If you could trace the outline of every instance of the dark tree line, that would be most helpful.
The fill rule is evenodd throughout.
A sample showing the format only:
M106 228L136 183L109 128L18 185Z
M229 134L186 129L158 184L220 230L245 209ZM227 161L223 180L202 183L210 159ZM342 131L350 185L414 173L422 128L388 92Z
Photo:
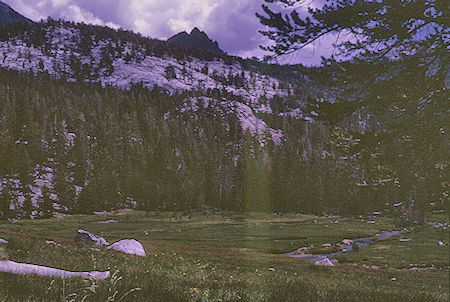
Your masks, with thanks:
M383 151L384 145L375 144L378 134L360 134L333 127L324 122L309 122L289 117L272 117L271 126L284 130L284 143L278 147L272 143L262 146L256 137L244 132L236 116L232 114L224 115L212 102L196 111L179 109L192 94L187 92L170 96L157 89L151 90L136 86L127 91L85 83L68 83L62 80L49 79L46 75L35 76L2 70L0 74L0 179L2 183L0 195L2 217L26 216L47 217L53 212L85 213L100 210L127 207L154 210L190 210L206 206L219 209L241 211L298 211L316 213L362 213L379 209L405 198L409 194L391 180L399 176ZM425 179L427 201L438 197L441 188L435 182ZM437 168L434 178L440 178L443 172Z

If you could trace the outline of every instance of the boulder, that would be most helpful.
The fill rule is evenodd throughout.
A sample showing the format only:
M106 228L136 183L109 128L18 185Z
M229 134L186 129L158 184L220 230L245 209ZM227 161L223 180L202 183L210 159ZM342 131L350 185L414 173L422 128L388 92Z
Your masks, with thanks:
M303 254L308 251L308 247L302 247L300 248L293 252L296 254Z
M51 245L57 246L61 246L62 245L50 240L46 240L45 243Z
M97 246L108 245L108 242L102 237L101 237L80 229L75 236L75 242L79 244L82 244L90 246Z
M332 245L330 243L326 243L321 246L325 248L330 248Z
M346 239L342 240L342 243L345 245L353 245L354 243L354 241L350 239Z
M109 248L107 249L112 249L118 251L128 254L142 256L146 256L146 253L142 244L138 241L134 239L125 239L116 242L107 247Z
M325 266L334 266L334 263L328 258L325 258L318 260L314 262L314 265Z

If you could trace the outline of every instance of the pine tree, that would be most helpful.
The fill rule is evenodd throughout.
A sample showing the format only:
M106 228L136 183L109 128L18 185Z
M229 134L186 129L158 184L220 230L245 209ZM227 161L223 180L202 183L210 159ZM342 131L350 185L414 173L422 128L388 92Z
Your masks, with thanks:
M334 87L334 94L343 102L353 102L354 107L366 107L382 115L391 117L386 126L386 132L379 148L382 153L379 164L387 164L400 186L401 198L420 211L421 220L432 195L442 196L448 186L448 182L442 182L437 191L425 193L424 187L430 188L431 175L436 171L435 166L448 167L448 161L443 154L443 144L448 145L449 108L446 104L449 97L447 87L449 65L447 50L450 42L445 37L448 33L448 8L445 1L415 1L401 0L395 1L344 0L326 2L322 8L309 9L310 16L303 19L294 8L290 13L278 13L263 4L264 15L258 14L262 24L266 25L271 29L262 31L263 35L274 41L274 45L264 48L273 52L275 56L292 53L309 45L321 37L331 33L351 33L353 38L348 40L341 40L336 47L338 51L336 56L324 61L323 75L327 74ZM295 0L267 0L267 2L281 2L289 6L301 3Z

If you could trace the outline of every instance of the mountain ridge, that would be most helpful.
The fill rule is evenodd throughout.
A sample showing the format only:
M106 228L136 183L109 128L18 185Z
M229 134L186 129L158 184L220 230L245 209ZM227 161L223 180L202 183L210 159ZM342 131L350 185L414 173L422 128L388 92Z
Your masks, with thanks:
M0 26L1 26L13 23L21 22L34 23L34 22L27 18L17 12L4 2L0 1Z
M243 131L249 131L262 145L272 142L277 145L282 143L282 132L269 126L260 115L274 113L268 102L276 96L286 98L293 94L294 88L292 84L278 78L253 70L242 61L225 55L213 56L207 51L198 51L199 57L189 55L191 50L172 46L160 41L144 38L138 43L125 31L115 31L99 27L48 19L35 25L17 31L4 28L0 33L0 52L4 55L0 62L0 66L8 69L35 73L46 73L53 77L67 79L68 81L97 82L104 86L113 86L128 89L137 84L149 89L157 88L170 94L182 94L196 91L196 97L214 95L217 100L211 103L219 115L225 111L234 113L240 121ZM185 104L193 104L192 100L185 98ZM293 106L302 106L302 101L298 100ZM286 107L287 111L298 112ZM295 116L302 118L299 111Z
M47 19L32 26L22 27L13 24L0 28L0 51L4 57L0 59L0 66L9 69L35 73L44 72L58 78L64 78L70 81L98 82L104 86L109 85L127 89L137 84L150 89L156 87L171 94L175 94L196 91L197 95L208 97L212 94L219 99L211 104L221 104L222 96L244 105L236 107L254 113L250 117L253 125L266 125L262 128L244 126L252 131L262 143L267 141L266 133L279 144L282 140L277 130L266 123L261 123L262 117L277 116L287 116L313 123L317 118L317 114L311 106L311 99L327 99L326 103L335 101L332 92L317 81L309 78L310 73L300 67L291 67L275 66L252 60L212 52L207 50L185 47L159 40L147 38L126 30L113 30L109 28L94 25L80 24L59 20ZM378 121L366 123L368 115L356 113L345 123L359 132L364 132ZM209 39L206 34L195 27L191 33ZM243 112L236 112L239 117Z

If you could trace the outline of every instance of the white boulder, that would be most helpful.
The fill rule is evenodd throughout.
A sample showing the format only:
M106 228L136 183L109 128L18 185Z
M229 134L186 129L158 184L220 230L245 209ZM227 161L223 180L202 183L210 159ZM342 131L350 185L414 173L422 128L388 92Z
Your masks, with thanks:
M325 258L318 260L314 262L314 265L327 266L334 266L334 263L328 258Z
M307 252L308 251L308 247L302 247L293 252L296 254L303 254Z
M49 245L52 245L61 247L62 245L53 241L49 240L46 240L45 243Z
M142 256L146 256L146 253L142 244L138 241L134 239L125 239L116 242L107 247L109 248L107 249L112 249L118 251L128 254Z
M342 243L345 245L353 245L354 243L354 241L350 239L346 239L342 240Z

